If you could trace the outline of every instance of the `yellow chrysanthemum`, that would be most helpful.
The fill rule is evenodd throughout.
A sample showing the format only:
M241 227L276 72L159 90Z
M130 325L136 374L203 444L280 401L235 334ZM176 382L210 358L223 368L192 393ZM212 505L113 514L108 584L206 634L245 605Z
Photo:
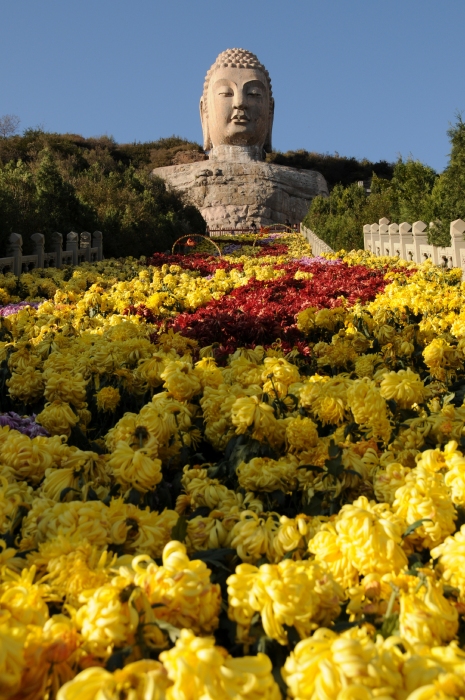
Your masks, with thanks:
M104 412L109 412L114 413L120 402L121 398L120 394L119 389L109 386L100 390L96 395L96 401L98 410Z
M201 384L197 376L194 372L191 364L180 361L171 361L166 366L160 376L164 381L164 386L173 397L180 401L188 401L201 391Z
M278 686L273 679L271 660L264 654L260 653L255 656L246 656L232 659L223 647L216 647L212 637L196 637L188 630L183 630L173 649L160 653L160 659L174 685L168 691L167 700L196 700L210 698L217 700L227 700L231 698L238 700L280 700L281 695Z
M263 565L258 568L245 563L237 566L235 574L228 578L229 617L238 623L238 637L240 641L248 641L248 635L253 616L256 612L260 613L265 633L282 644L287 644L287 636L283 625L295 626L301 638L305 638L320 624L328 624L340 614L340 603L344 596L342 588L318 564L308 561L295 562L288 559L276 565Z
M78 423L79 418L73 411L68 403L59 400L55 400L51 403L46 403L45 407L41 413L37 416L36 420L52 435L64 435L69 436L73 427Z
M253 427L253 435L256 439L260 439L273 433L276 425L276 420L272 406L263 402L256 396L246 396L236 400L232 406L231 411L231 417L232 423L236 428L236 433L239 434L245 433L248 427Z
M406 523L389 508L388 504L377 504L363 496L350 505L345 505L332 523L324 524L309 544L309 551L315 555L317 561L325 564L339 582L346 586L356 579L356 574L365 575L375 572L381 573L398 572L407 564L407 557L401 545Z
M145 556L137 557L132 564L136 573L134 579L135 583L143 589L148 598L157 618L169 622L175 626L189 628L196 634L213 632L218 625L218 618L221 602L221 594L220 585L210 583L210 571L205 564L199 560L190 561L186 553L186 546L179 542L173 541L165 546L163 553L163 565L159 566Z
M161 461L153 455L157 452L158 446L153 437L144 448L134 449L124 441L118 441L118 442L108 461L108 465L112 472L116 481L126 488L133 487L143 493L153 489L162 480Z
M409 408L414 404L419 404L425 401L428 394L428 390L421 381L420 376L408 368L397 372L392 371L384 374L380 387L381 394L384 398L395 400L401 408Z
M405 484L396 491L395 498L392 509L408 526L418 522L418 527L409 535L408 540L412 545L421 548L425 547L430 549L440 544L446 537L454 532L456 513L442 474L431 473L422 466L418 466L405 476Z
M167 678L167 674L162 664L156 661L143 659L126 665L123 669L119 669L112 673L100 667L87 668L61 687L57 695L57 700L104 700L121 700L122 696L134 700L167 700L166 692L171 683Z
M297 483L297 475L296 473L298 461L292 455L276 460L266 457L253 458L249 463L241 462L237 468L236 471L240 486L249 491L258 491L271 492L278 490L289 492L293 490Z

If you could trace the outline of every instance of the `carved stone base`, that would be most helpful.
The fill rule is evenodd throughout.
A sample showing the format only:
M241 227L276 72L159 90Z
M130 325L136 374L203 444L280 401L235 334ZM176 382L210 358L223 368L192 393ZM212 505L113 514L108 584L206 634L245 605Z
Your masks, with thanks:
M300 222L306 214L313 198L318 195L328 196L327 184L323 176L317 172L250 160L243 162L222 161L216 158L201 162L157 168L151 173L162 178L175 189L185 193L189 201L199 209L210 228L238 228L250 226L254 220L256 226L264 226L288 221L292 224Z

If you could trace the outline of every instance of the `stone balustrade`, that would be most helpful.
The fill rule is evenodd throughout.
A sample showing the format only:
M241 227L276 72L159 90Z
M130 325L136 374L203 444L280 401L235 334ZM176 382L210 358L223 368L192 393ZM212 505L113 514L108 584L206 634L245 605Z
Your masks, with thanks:
M334 252L332 248L317 236L314 232L307 228L302 224L300 224L300 231L304 236L306 238L312 249L312 254L315 256L319 256L323 253L332 253Z
M421 263L430 260L437 265L449 268L455 267L461 268L465 277L465 222L459 218L450 224L451 245L447 247L434 246L428 243L428 225L420 220L412 224L405 222L400 224L392 223L386 218L382 218L376 224L368 224L363 227L364 241L364 248L378 256L396 256L407 261Z
M45 238L43 234L37 232L31 236L34 246L34 252L30 255L23 255L22 250L23 240L21 234L13 233L9 236L9 257L0 258L0 273L12 272L17 276L32 269L52 267L60 268L66 265L78 265L84 262L94 262L103 260L102 235L101 231L95 231L92 235L87 232L77 233L71 232L66 235L66 248L63 250L63 237L61 233L55 232L52 237L54 251L45 253Z

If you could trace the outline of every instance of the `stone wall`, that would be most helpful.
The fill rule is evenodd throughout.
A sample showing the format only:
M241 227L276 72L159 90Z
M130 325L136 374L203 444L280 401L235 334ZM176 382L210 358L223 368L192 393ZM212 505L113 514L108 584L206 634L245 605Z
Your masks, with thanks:
M323 253L334 253L333 249L322 240L317 237L315 233L301 224L300 225L300 231L304 236L306 238L312 249L312 254L315 256L319 256Z
M429 244L427 238L428 225L421 221L417 221L412 224L405 222L400 224L392 223L386 218L381 218L378 223L368 224L363 227L364 241L364 248L379 256L397 256L402 259L419 263L431 260L434 264L450 268L454 267L461 268L465 277L465 222L459 218L450 224L451 245L447 247L440 247Z
M83 262L94 262L103 260L102 235L101 231L95 231L92 235L87 232L77 233L71 232L66 235L66 249L63 249L63 235L57 232L53 233L53 251L45 253L45 238L43 234L37 232L31 236L34 246L34 253L30 255L23 255L22 250L23 241L21 234L13 233L9 236L9 257L0 258L0 273L12 272L17 276L24 272L37 268L55 267L60 268L65 265L77 265Z

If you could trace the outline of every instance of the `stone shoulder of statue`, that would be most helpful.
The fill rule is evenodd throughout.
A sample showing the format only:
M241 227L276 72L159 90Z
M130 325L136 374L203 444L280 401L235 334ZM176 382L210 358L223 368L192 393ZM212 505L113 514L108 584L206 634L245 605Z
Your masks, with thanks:
M328 194L326 182L321 174L314 171L302 170L264 162L265 151L271 151L271 143L274 109L271 81L268 72L253 53L241 49L230 49L220 54L207 74L200 103L200 112L205 150L209 152L209 160L195 163L157 168L152 173L163 178L173 187L185 192L190 201L198 207L210 226L219 225L224 218L225 224L246 224L252 218L263 225L291 220L297 222L303 218L313 197Z

